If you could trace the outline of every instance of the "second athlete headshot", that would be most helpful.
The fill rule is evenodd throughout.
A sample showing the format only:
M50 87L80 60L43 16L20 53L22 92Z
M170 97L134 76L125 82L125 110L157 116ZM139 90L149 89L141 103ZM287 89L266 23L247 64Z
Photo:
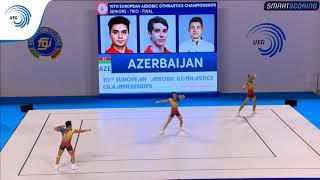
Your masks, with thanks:
M149 20L147 28L148 30L148 34L151 41L151 43L146 49L144 52L147 53L170 53L170 52L165 46L167 39L167 35L169 27L167 22L164 18L157 16L155 16Z
M140 16L140 53L167 53L176 52L176 44L174 40L174 43L168 42L176 39L176 33L175 31L176 29L174 25L175 23L175 16L173 15L166 15L158 16L147 15L143 16Z

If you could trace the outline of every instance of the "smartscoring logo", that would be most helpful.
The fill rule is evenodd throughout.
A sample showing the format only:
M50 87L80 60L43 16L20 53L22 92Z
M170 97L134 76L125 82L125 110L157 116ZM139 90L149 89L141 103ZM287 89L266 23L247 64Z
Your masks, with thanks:
M9 15L9 20L11 20L16 27L18 27L22 28L29 24L31 16L31 14L29 10L25 7L20 5L14 5L7 9L5 13L7 15Z
M276 25L271 23L264 23L257 25L250 29L246 36L247 39L248 37L252 41L252 45L255 46L260 53L261 55L271 57L275 55L276 53L280 53L282 51L286 37L282 29Z
M315 11L319 9L319 2L317 1L266 1L264 5L264 10L269 11Z
M33 56L40 60L48 61L52 61L54 59L58 57L58 56L61 52L62 46L62 42L61 38L57 32L51 28L49 27L41 27L37 33L30 39L28 41L28 47Z

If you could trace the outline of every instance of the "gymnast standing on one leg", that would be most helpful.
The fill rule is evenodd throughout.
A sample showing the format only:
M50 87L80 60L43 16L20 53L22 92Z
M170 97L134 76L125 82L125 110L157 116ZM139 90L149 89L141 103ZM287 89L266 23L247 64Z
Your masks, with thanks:
M255 88L254 83L253 85L253 80L257 79L256 78L256 74L252 73L250 74L248 74L248 78L246 84L242 86L242 88L247 90L247 95L244 101L240 107L238 112L238 116L240 116L240 112L243 108L247 104L250 99L253 101L253 114L257 113L255 112L256 106L256 97L254 92Z
M58 165L60 161L60 158L66 148L71 158L72 168L74 171L75 167L75 157L74 150L71 144L73 134L76 133L83 133L89 131L91 131L91 129L78 129L80 130L74 129L73 130L72 125L71 121L66 121L65 123L65 127L64 125L58 126L55 127L54 130L61 133L62 135L62 141L59 148L58 154L56 158L56 162L55 169L58 170Z
M178 106L179 100L181 100L185 98L185 96L183 95L179 95L175 92L172 93L172 98L167 99L159 101L156 101L156 103L160 103L160 102L164 103L169 102L171 107L171 112L169 117L163 128L160 132L160 135L162 135L169 124L175 115L176 115L180 122L180 127L179 131L183 131L182 127L183 123L183 120L181 115L178 110Z

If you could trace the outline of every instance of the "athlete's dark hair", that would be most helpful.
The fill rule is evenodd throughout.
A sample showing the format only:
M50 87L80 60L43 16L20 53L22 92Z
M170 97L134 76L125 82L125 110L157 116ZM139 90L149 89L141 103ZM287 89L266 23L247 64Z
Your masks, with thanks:
M176 94L177 96L176 100L174 100L178 102L180 100L178 96L177 92L172 92L172 95Z
M109 35L111 32L112 26L115 24L123 24L127 26L128 32L129 34L129 29L130 21L126 18L122 16L117 16L112 18L111 18L109 22L108 21L109 31Z
M71 121L66 121L65 124L66 127L68 127L72 125Z
M154 17L148 21L148 25L147 28L149 33L151 33L153 29L153 24L156 23L160 23L168 28L166 29L170 29L169 28L167 21L163 18L159 16L156 16Z
M201 18L199 17L194 17L190 20L189 24L189 28L192 22L199 22L203 28L203 23Z

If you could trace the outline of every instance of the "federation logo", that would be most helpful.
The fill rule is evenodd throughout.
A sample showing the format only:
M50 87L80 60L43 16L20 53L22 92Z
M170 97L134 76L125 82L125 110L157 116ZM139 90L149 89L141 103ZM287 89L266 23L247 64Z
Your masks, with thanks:
M101 2L103 3L97 3L96 7L97 9L97 14L100 15L106 15L108 12L108 4L105 2Z
M270 58L279 53L283 50L284 42L286 40L286 36L282 29L278 26L274 24L270 23L263 23L258 25L257 25L250 29L246 36L246 38L248 38L253 41L252 42L253 46L255 46L260 53L261 55L270 57Z
M28 26L30 21L31 15L31 14L29 10L25 7L21 5L15 5L13 6L12 6L6 10L5 14L9 16L8 18L12 21L15 26L16 27L20 28L24 28L27 24Z
M37 33L30 39L28 41L28 47L33 56L37 58L38 60L47 61L51 61L55 59L60 55L62 48L62 41L60 35L53 29L49 27L41 27Z

